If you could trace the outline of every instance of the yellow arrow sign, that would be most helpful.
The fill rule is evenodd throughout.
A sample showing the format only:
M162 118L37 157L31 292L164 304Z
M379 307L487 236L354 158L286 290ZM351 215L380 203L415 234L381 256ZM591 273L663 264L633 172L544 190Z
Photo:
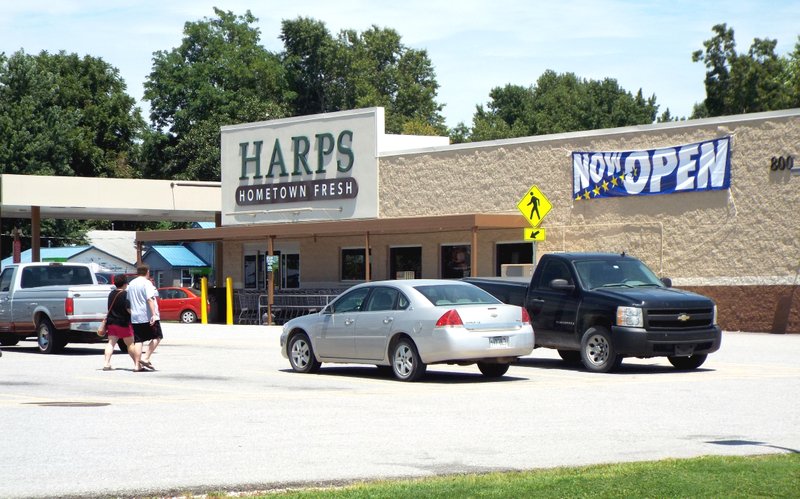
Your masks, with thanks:
M548 214L552 207L549 201L541 192L535 184L530 189L522 199L517 204L518 209L533 227L538 227L544 217Z
M524 240L541 242L545 241L546 235L546 230L543 228L535 228L533 229L523 229L524 233Z

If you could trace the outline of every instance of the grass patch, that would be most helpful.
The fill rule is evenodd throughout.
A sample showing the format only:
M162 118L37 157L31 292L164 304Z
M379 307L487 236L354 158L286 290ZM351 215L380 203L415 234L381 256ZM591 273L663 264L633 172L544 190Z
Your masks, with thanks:
M575 468L562 468L517 472L459 475L421 479L358 483L340 488L296 490L259 496L265 498L368 498L372 499L419 498L501 498L543 497L562 498L567 497L616 498L620 497L651 498L675 497L740 498L795 498L800 496L800 454L772 454L763 456L729 457L713 456L690 459L670 459L661 461L599 465Z

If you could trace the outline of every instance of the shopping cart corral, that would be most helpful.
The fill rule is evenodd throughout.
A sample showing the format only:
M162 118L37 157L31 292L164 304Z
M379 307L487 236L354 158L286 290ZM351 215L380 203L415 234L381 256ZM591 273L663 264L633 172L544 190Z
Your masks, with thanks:
M262 324L271 323L281 325L295 317L315 313L320 311L343 291L343 289L297 289L274 293L274 300L271 308L272 320L268 321L268 294L259 295L259 317Z

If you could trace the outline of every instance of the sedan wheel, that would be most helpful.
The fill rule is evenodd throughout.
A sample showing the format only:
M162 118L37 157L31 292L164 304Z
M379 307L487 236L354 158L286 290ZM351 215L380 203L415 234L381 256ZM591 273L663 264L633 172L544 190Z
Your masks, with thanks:
M510 366L508 363L494 363L478 362L477 365L482 374L487 377L500 377L504 375L508 370Z
M580 353L582 362L587 369L593 372L599 372L606 373L611 371L618 367L622 361L622 357L617 355L608 330L599 326L592 326L584 334L581 343L581 349Z
M427 366L421 360L414 344L411 340L403 338L396 342L391 352L392 368L395 376L398 380L405 381L415 381L419 379L424 375Z
M186 310L181 313L180 318L182 323L195 323L197 320L197 316L193 311L189 310Z
M680 370L692 370L701 366L705 361L707 357L707 354L697 354L689 356L681 357L672 356L668 357L669 362L676 368Z
M288 346L289 358L291 366L296 372L305 373L310 373L315 372L321 367L321 362L317 361L314 355L312 346L308 337L305 333L295 334L291 339Z

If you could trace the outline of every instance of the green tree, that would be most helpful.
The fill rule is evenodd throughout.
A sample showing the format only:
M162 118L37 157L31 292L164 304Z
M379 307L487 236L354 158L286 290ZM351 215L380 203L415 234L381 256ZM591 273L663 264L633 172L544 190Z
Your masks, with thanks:
M473 117L473 125L468 138L473 141L486 140L625 126L654 122L658 108L655 95L644 99L641 89L634 95L620 87L616 80L607 78L601 81L581 79L572 73L559 74L549 70L541 75L534 86L526 87L511 84L492 89L486 108L478 106Z
M280 37L285 47L282 59L287 72L287 78L296 97L293 103L293 114L301 115L377 106L385 107L387 132L400 134L410 121L411 128L437 134L446 133L440 105L436 103L438 86L432 64L425 51L408 48L402 44L400 35L394 30L374 26L360 34L353 30L342 30L335 39L321 21L301 17L294 20L283 20Z
M252 25L258 20L248 11L242 17L214 8L216 17L195 22L187 22L184 27L184 37L180 46L169 51L156 51L152 70L145 83L145 97L151 104L150 118L155 130L144 139L143 160L147 177L182 179L220 180L220 126L279 118L287 115L286 102L294 96L288 92L283 68L278 57L259 45L260 31Z
M0 172L10 174L101 177L136 177L137 139L145 125L117 70L99 58L61 52L54 54L43 52L34 56L19 51L9 56L0 53ZM49 220L42 220L40 231L43 246L54 245L82 244L89 223L76 220ZM31 220L3 218L0 233L9 234L14 227L28 236L23 241L25 249L30 247ZM3 251L10 251L10 245L3 245Z
M10 57L0 54L0 164L4 173L108 177L127 177L135 174L130 163L136 151L135 141L142 131L144 123L133 99L125 93L126 87L117 70L99 58L61 52L54 54L43 52L35 56L18 51Z
M737 53L733 29L723 23L713 26L714 36L703 43L705 49L695 51L692 55L693 62L703 62L707 69L705 79L706 98L702 103L695 105L692 117L697 118L709 116L717 116L785 109L800 104L800 84L798 84L798 62L800 58L800 41L793 53L786 58L778 56L775 51L777 40L755 38L747 53Z

